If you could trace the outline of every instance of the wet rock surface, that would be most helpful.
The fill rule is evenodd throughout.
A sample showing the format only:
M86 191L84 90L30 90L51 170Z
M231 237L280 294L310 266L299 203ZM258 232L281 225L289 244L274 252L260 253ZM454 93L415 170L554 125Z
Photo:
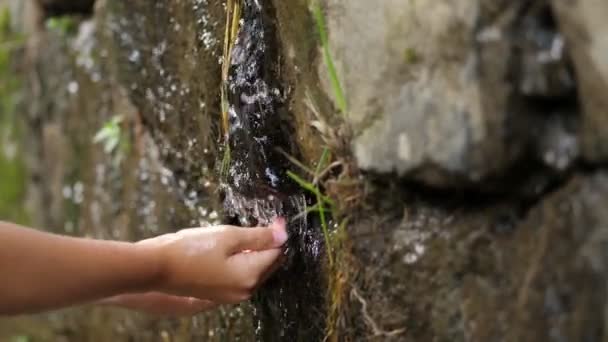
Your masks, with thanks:
M603 2L590 0L452 2L335 0L320 1L327 19L330 48L351 109L343 118L334 112L332 92L307 1L244 1L250 6L262 5L267 12L245 11L232 60L222 60L226 3L203 0L170 1L98 0L90 17L76 9L73 33L48 28L41 19L55 12L41 7L27 26L35 26L24 52L26 145L30 183L28 204L37 224L55 232L109 239L137 240L181 228L223 222L247 224L265 223L278 214L293 217L315 204L314 197L288 180L285 171L303 171L275 148L279 148L314 169L325 144L344 162L335 169L347 170L352 159L367 173L355 180L365 184L364 205L346 212L350 262L336 268L350 277L339 278L340 291L328 287L332 282L317 214L291 221L286 266L262 289L252 303L184 319L167 320L100 308L83 308L30 318L0 319L0 341L22 335L45 341L321 341L326 330L340 331L329 341L602 341L606 339L606 260L608 177L602 165L608 145L604 143L606 74ZM230 98L232 120L228 146L222 131L221 63L231 63ZM119 147L108 153L93 138L102 127L118 116ZM226 145L233 151L229 178L219 177ZM342 299L338 320L327 321L337 297ZM58 6L67 2L40 2Z
M161 160L184 185L185 195L194 192L197 197L205 194L204 184L216 184L214 172L219 140L221 115L219 100L220 64L224 17L224 11L221 3L212 1L183 1L173 5L167 2L132 1L126 2L108 1L108 15L103 27L109 31L108 43L114 58L117 79L127 90L133 102L140 112L142 121L160 147Z
M289 219L287 230L290 235L284 255L284 264L257 293L253 301L257 339L264 341L314 341L324 339L324 317L314 314L325 309L323 292L325 288L321 273L324 257L321 245L321 228L317 220L309 220L306 216L296 219L308 207L314 205L309 195L287 176L287 172L292 165L285 154L298 157L299 153L290 138L293 129L289 124L280 74L280 47L274 22L275 14L271 3L252 0L244 0L242 10L241 22L231 54L229 74L227 80L228 124L227 145L228 153L224 208L227 214L240 221L244 226L267 225L276 217L285 217Z

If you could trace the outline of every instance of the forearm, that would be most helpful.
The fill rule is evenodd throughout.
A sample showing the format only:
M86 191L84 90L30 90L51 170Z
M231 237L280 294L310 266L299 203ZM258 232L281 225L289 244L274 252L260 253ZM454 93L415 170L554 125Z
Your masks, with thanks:
M0 314L15 314L37 312L81 303L123 293L149 290L161 274L161 267L158 257L151 251L131 243L74 238L54 235L6 223L0 222L0 273L2 277L0 284Z

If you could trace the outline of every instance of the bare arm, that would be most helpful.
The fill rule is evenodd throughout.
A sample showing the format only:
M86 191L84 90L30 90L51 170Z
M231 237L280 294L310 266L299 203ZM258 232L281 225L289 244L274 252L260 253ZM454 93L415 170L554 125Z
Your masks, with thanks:
M119 293L144 290L159 279L161 273L160 260L147 250L130 243L74 238L54 235L6 223L0 223L0 269L4 278L0 283L0 313L23 313L39 311L93 300Z
M8 223L0 223L0 272L2 276L0 283L0 314L14 314L38 312L96 300L115 295L156 291L173 295L195 298L214 303L232 303L247 299L253 290L277 261L280 254L280 247L286 239L284 224L277 224L273 229L263 228L245 229L225 226L210 228L191 229L136 243L73 238L46 233ZM241 253L245 250L253 250L253 253Z

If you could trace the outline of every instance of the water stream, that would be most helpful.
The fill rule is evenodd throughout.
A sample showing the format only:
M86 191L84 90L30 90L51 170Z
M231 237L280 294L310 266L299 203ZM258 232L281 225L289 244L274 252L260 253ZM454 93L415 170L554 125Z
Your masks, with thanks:
M323 329L323 291L321 271L321 261L323 257L322 239L318 222L312 218L292 219L312 204L306 193L287 177L286 171L291 165L279 149L297 157L297 152L290 142L291 131L285 93L281 86L278 41L275 28L273 9L269 1L245 0L240 28L232 53L228 83L230 164L226 181L223 187L225 194L225 209L228 215L243 225L269 224L274 217L283 216L289 220L288 231L290 236L285 253L285 264L254 297L254 309L257 338L263 341L321 341Z

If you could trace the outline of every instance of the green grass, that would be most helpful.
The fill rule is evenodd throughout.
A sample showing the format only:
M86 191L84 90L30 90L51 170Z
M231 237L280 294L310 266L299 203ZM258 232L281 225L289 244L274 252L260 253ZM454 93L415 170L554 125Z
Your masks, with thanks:
M315 195L317 203L301 215L304 215L310 212L318 212L325 241L330 266L333 267L334 263L332 243L330 237L327 214L331 215L335 206L333 201L327 196L323 194L318 184L306 180L288 170L287 175L301 187ZM328 164L330 153L328 148L324 148L321 156L313 175L313 179L316 179L326 166ZM326 208L324 204L328 204L331 208Z
M326 65L332 89L339 109L342 114L346 115L348 111L348 107L342 86L339 80L333 59L330 51L325 19L320 5L317 0L312 0L312 11L314 18L321 43L324 61Z
M324 234L329 263L329 268L327 274L327 308L325 341L341 341L339 323L345 309L345 305L348 301L349 287L349 282L354 271L347 232L348 216L344 216L344 208L336 206L321 190L319 175L325 173L329 159L329 150L325 147L314 172L306 172L312 176L313 182L307 182L291 172L290 177L305 189L311 192L316 196L317 204L311 208L309 212L318 212ZM343 88L340 82L330 50L326 21L321 7L318 0L311 0L311 9L319 36L324 61L337 109L344 119L348 114L348 105ZM338 222L338 226L330 234L326 214L330 214L334 222ZM338 201L342 200L343 195L334 193ZM339 181L343 174L334 179ZM318 112L314 111L319 118Z
M321 203L324 202L330 205L330 206L334 206L334 202L328 197L322 194L318 186L314 185L313 183L306 180L291 171L287 171L287 175L301 187L306 190L319 197Z

